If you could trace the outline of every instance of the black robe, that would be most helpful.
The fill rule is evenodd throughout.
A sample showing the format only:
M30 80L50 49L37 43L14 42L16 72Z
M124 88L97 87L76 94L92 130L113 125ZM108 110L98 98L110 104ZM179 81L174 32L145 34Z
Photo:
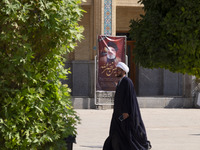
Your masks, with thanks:
M146 131L141 116L137 100L136 95L132 81L127 77L124 77L121 81L117 86L114 101L114 109L110 127L110 131L109 136L106 140L103 147L103 150L147 150L151 147L150 143L147 139ZM130 116L126 119L122 121L119 120L119 117L124 113L128 113Z

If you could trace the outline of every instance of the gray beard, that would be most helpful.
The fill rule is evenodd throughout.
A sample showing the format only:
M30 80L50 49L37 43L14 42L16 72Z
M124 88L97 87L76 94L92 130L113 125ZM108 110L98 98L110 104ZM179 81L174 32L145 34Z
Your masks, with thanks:
M119 77L119 78L124 76L121 74L120 74L116 76Z

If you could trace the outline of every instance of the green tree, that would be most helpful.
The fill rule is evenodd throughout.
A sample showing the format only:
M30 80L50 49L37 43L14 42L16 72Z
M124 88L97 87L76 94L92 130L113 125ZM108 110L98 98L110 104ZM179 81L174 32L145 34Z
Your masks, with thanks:
M168 69L173 72L187 73L191 75L196 75L198 78L200 75L200 17L200 1L198 0L159 0L141 0L138 2L144 5L144 9L145 15L141 15L141 19L135 20L131 20L130 30L130 34L132 38L136 41L135 54L135 58L137 63L144 67L149 68L164 68Z
M69 135L76 135L76 126L79 121L78 116L71 106L70 97L70 90L67 85L62 85L60 79L67 79L68 70L64 69L64 60L63 55L73 50L76 45L76 41L82 38L81 32L83 28L77 24L82 15L83 11L80 7L81 0L1 0L0 5L0 90L0 149L17 149L21 150L34 149L61 149L65 147L63 139Z

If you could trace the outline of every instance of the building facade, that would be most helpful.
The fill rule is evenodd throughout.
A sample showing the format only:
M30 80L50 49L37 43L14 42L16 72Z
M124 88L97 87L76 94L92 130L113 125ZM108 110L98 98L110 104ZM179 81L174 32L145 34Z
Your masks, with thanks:
M69 79L65 82L71 87L72 91L72 98L73 104L75 108L95 108L95 84L94 86L95 78L95 57L97 54L98 47L97 42L97 35L110 35L114 36L119 35L128 35L129 30L130 20L140 18L140 14L144 14L143 7L137 1L139 0L86 0L81 3L82 8L86 11L80 23L85 29L83 34L85 38L79 43L74 52L66 56L67 60L66 64L66 68L71 68L72 74L68 76ZM132 53L134 50L134 42L127 38L126 48L127 47L126 53L129 59L128 64L130 68L130 72L128 76L133 80L138 97L138 100L141 107L193 107L192 90L192 77L190 76L177 73L173 73L167 70L163 69L153 69L153 70L140 67L135 65L133 60L134 58Z

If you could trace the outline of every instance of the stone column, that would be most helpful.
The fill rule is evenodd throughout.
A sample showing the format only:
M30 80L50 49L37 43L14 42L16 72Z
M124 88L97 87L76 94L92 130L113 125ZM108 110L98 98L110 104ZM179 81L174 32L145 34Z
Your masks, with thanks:
M116 3L117 0L112 0L112 34L110 35L115 36L116 34L116 5L117 1Z
M115 36L116 34L116 0L103 0L102 3L102 16L102 21L101 34L104 35L110 35ZM112 91L98 91L97 93L96 91L96 96L97 108L112 107L113 103L114 96L114 92Z
M102 0L94 0L93 9L93 54L92 58L93 56L92 60L94 60L95 55L97 55L98 46L97 41L97 36L103 34L103 4Z
M192 96L192 76L190 76L187 74L186 73L183 77L183 96L187 98L191 98Z

